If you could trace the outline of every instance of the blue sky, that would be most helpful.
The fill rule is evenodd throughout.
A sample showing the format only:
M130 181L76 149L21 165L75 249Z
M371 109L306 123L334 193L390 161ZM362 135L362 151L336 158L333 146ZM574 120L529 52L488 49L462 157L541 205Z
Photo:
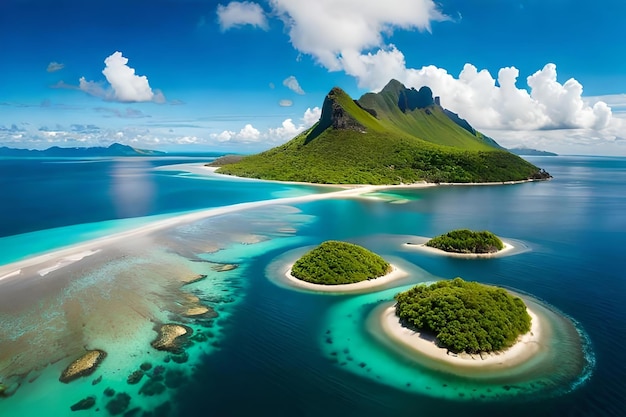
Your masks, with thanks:
M255 152L284 142L316 121L325 95L334 86L340 86L355 98L369 91L377 91L393 77L412 87L430 86L446 108L453 110L505 146L527 146L568 154L626 155L626 37L623 32L626 3L622 0L581 1L577 0L384 0L265 0L241 2L189 0L5 0L0 3L0 146L39 148L54 146L98 146L118 142L151 149L197 151L217 150Z

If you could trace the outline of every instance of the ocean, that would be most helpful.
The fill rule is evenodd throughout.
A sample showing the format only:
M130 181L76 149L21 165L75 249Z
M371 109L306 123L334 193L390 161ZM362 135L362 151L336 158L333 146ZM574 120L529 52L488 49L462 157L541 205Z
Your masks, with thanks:
M130 230L186 214L249 202L277 201L178 224L116 242L82 248L78 254L21 270L18 275L0 273L0 383L8 388L0 402L1 416L69 415L238 416L258 415L311 416L451 415L626 416L626 363L621 358L621 347L626 344L626 282L621 269L626 232L626 158L563 156L527 158L553 175L552 181L496 186L442 186L426 188L381 190L361 197L323 198L306 201L280 199L331 192L333 188L214 177L203 172L198 159L132 158L87 160L0 159L0 184L4 198L0 210L0 265L22 260L32 255ZM414 284L457 277L507 287L544 312L551 324L554 342L548 355L533 366L493 378L466 378L427 369L381 341L371 316L397 292ZM342 295L298 291L279 283L284 267L307 249L328 239L351 241L371 249L409 273L408 279L373 293ZM457 228L489 229L519 249L509 256L490 259L462 259L436 256L409 249L404 243ZM193 329L192 344L182 353L159 352L149 347L159 323L181 322ZM57 381L62 370L86 348L104 349L109 354L95 374L66 384ZM190 318L182 312L191 295L217 315ZM128 376L146 362L151 366L139 383L129 383ZM70 411L70 405L92 396L96 405L84 411ZM197 274L208 276L196 283L189 280Z

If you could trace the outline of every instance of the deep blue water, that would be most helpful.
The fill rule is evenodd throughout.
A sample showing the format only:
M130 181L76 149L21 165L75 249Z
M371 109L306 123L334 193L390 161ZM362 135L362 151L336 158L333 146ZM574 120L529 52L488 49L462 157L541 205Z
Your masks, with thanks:
M303 416L459 415L470 416L626 416L626 362L623 358L623 348L626 344L626 283L623 252L626 241L626 158L585 157L536 157L528 159L555 176L552 181L504 186L441 187L389 192L386 200L330 199L296 205L313 220L297 226L297 240L286 239L260 254L256 252L240 262L246 265L248 284L245 296L225 325L228 330L217 351L203 359L189 384L174 397L184 416L246 416L250 415ZM510 288L533 296L572 318L589 337L595 363L590 378L571 391L547 396L525 396L499 401L452 401L395 389L387 384L348 372L323 354L323 336L329 312L352 297L301 293L278 287L267 278L267 266L289 251L330 239L355 241L387 257L401 259L441 278L461 277ZM140 167L124 160L65 165L27 161L38 166L36 173L6 177L5 172L22 172L16 161L0 161L3 195L20 197L12 204L2 204L0 235L136 215L157 214L223 205L297 192L298 186L251 182L207 181L189 178L167 171L152 171L151 166L162 162L146 161ZM470 260L438 257L410 251L389 243L392 236L431 236L457 228L489 229L501 237L522 241L530 250L518 255L494 259ZM130 170L124 181L150 181L154 191L144 212L121 213L111 191L120 180L118 164Z
M204 178L181 171L175 167L170 170L155 170L154 168L166 165L207 162L213 158L172 157L141 158L102 158L86 159L64 158L0 159L0 189L4 198L0 208L0 237L39 230L79 224L192 210L266 199L294 191L313 188L245 181L210 180L210 186Z

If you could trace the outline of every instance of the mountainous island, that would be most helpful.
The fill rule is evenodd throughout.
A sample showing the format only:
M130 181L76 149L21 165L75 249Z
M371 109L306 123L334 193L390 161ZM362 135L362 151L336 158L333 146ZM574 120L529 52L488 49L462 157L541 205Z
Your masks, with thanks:
M558 154L552 152L523 147L518 147L514 148L509 148L508 150L513 153L517 155L524 156L558 156Z
M437 183L444 182L496 182L549 179L550 174L504 149L492 139L475 130L468 122L441 106L439 97L434 97L431 88L424 86L419 89L407 88L397 80L392 80L378 93L367 93L356 101L338 87L333 88L325 98L320 119L313 127L284 144L261 153L237 158L219 159L210 165L219 167L216 172L238 176L274 180L342 184L404 184L424 181Z
M20 149L4 147L0 147L0 157L110 157L133 156L163 156L167 153L159 151L140 149L118 143L114 143L107 147L71 147L67 148L55 146L44 150Z

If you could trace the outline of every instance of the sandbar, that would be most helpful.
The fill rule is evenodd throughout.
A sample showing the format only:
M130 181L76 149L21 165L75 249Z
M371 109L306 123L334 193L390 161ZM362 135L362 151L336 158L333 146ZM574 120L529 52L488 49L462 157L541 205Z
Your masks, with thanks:
M454 368L463 370L478 369L490 370L511 368L526 362L545 347L541 331L542 327L540 317L527 307L527 311L531 318L531 331L519 337L517 342L507 350L493 353L471 354L464 353L458 354L450 352L445 348L438 347L432 335L425 335L403 326L395 313L395 305L382 310L380 314L380 321L382 332L394 342L432 361L450 365Z
M29 258L0 266L0 280L18 279L24 275L28 275L26 269L38 267L37 272L49 273L96 253L104 247L124 240L207 218L265 206L292 204L334 198L356 197L362 194L388 188L390 186L362 186L323 193L272 199L241 203L196 211L157 221L126 231L117 233L101 238L91 240L65 247L49 252L35 255Z
M285 275L290 285L298 288L318 292L343 293L362 292L363 290L367 290L384 286L394 281L404 278L409 275L405 271L391 264L392 271L383 276L354 283L346 284L328 285L311 283L298 279L291 274L291 266L285 274Z

